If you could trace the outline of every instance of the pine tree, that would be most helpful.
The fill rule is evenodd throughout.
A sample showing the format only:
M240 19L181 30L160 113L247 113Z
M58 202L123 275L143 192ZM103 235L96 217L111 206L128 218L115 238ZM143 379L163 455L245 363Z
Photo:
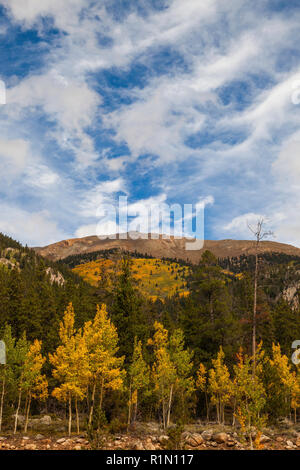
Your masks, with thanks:
M4 341L6 352L6 363L0 366L0 376L1 390L0 413L0 432L2 428L2 424L5 398L8 392L12 390L14 386L14 378L15 356L15 347L16 341L12 334L12 330L10 325L6 324L3 332L2 339Z

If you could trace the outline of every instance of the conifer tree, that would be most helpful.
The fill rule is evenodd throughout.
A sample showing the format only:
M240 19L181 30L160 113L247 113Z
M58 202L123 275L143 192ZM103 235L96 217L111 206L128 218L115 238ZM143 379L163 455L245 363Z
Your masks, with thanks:
M5 399L7 392L11 390L14 386L14 378L15 356L15 346L16 340L12 335L12 331L10 325L6 324L3 332L2 339L4 341L6 352L6 363L1 365L0 366L1 402L0 400L0 432L2 428L2 424Z

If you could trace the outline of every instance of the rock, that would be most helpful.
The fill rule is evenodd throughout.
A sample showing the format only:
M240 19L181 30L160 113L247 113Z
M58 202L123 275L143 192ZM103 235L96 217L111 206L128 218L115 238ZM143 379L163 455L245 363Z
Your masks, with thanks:
M271 441L271 438L270 437L263 434L262 434L260 438L260 443L267 443Z
M77 444L74 448L74 450L81 450L81 446Z
M32 443L28 443L30 444L26 444L24 448L26 449L24 450L36 450L36 445Z
M213 447L217 447L217 442L211 441L210 440L209 445Z
M48 415L46 415L42 417L39 421L41 425L45 425L48 426L52 424L52 418Z
M227 442L230 436L227 434L223 432L221 432L214 435L213 436L214 441L221 444Z
M204 430L201 434L202 438L206 441L210 441L212 438L213 434L213 430L209 429L208 430Z
M36 440L40 440L44 439L44 436L41 434L37 434L35 437Z
M294 443L290 440L288 440L286 441L287 447L288 448L294 448L295 447Z
M165 435L160 435L162 436L159 436L158 440L160 444L164 444L165 442L165 441L169 440L169 436Z
M57 444L61 444L65 442L66 440L67 439L63 437L63 438L58 439L56 442Z
M133 444L133 450L145 450L143 445L142 442L138 441L137 442Z
M201 434L195 433L190 433L185 436L185 443L193 447L197 447L203 444L204 440Z
M145 450L151 450L149 451L153 450L156 450L156 447L151 443L153 442L149 442L145 444Z
M226 444L228 447L234 447L236 443L235 441L230 439L230 440L227 441Z

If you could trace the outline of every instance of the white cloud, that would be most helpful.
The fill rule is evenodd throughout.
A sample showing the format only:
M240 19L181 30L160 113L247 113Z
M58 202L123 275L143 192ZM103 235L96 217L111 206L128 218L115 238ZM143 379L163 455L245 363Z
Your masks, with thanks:
M78 162L84 166L88 165L97 158L92 139L86 134L85 129L93 125L97 110L101 100L99 95L88 87L87 83L81 83L64 79L53 70L43 75L35 75L25 79L16 86L7 90L7 112L10 119L19 119L28 112L34 113L38 113L41 107L44 112L56 125L56 131L52 133L62 148L67 148L73 150Z
M53 243L59 240L67 238L69 236L65 232L58 228L56 222L51 219L50 215L47 211L33 212L24 210L12 205L0 204L0 231L9 235L25 244L32 246L36 246Z
M29 146L28 142L21 139L12 140L0 139L0 162L1 172L7 172L15 174L23 170L25 166L29 156Z
M62 29L66 29L67 27L78 23L78 16L83 7L86 5L86 0L7 0L0 0L0 4L6 7L10 12L15 21L24 22L26 27L30 27L41 17L51 16L54 18L56 26Z

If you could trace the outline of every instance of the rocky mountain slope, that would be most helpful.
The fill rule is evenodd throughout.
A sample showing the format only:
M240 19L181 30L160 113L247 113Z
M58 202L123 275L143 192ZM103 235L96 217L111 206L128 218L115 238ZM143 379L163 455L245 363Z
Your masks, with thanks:
M118 249L130 252L136 252L158 258L163 258L181 259L196 264L200 259L204 250L210 250L213 254L219 258L236 257L243 255L251 255L255 252L254 242L250 240L205 240L203 250L191 251L187 251L185 247L190 240L184 239L177 239L173 237L165 238L161 236L157 239L151 239L150 236L146 239L132 239L128 237L125 239L120 239L117 234L116 239L100 239L96 236L91 236L65 240L43 247L38 247L34 248L40 255L54 261L65 258L72 255L112 249ZM282 253L294 256L300 256L300 249L291 245L270 241L262 241L260 247L260 251L266 253Z

